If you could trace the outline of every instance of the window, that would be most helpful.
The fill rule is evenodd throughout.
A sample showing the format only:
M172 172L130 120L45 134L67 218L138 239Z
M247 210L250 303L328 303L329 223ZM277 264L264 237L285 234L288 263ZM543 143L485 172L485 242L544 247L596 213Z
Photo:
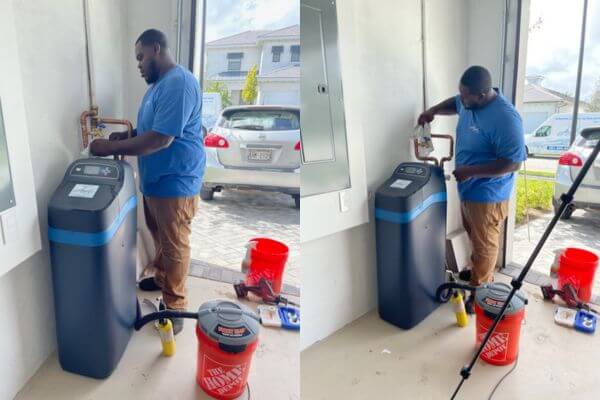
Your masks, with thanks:
M274 64L276 62L280 62L281 58L281 54L283 53L284 47L282 46L273 46L272 48L273 60Z
M243 53L229 53L227 54L228 64L228 71L239 71L241 70L241 66L243 55Z
M218 123L221 127L237 129L279 131L297 130L300 129L299 112L291 111L268 110L262 111L250 110L252 111L235 111L231 113L224 114L222 120Z
M297 62L295 63L300 62L300 46L298 45L294 45L290 47L291 55L291 61L292 63Z
M535 136L536 137L546 137L550 135L551 126L542 126L536 131Z

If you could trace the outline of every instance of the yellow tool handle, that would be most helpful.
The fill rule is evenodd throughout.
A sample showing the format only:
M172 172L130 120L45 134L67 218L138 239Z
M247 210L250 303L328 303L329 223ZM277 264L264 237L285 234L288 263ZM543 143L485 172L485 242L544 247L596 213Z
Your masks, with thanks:
M467 326L469 321L468 316L466 312L465 306L462 294L457 291L452 295L451 301L453 305L454 311L456 318L457 324L459 327L463 327Z
M173 330L173 326L170 319L165 319L166 322L164 324L159 321L156 321L157 328L160 336L162 347L162 352L163 356L169 357L175 354L176 346Z

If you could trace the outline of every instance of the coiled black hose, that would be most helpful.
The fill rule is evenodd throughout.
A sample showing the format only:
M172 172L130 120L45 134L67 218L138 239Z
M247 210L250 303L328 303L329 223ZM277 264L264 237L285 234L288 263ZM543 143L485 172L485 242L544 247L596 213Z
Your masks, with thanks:
M181 318L198 319L198 312L189 312L173 310L165 310L151 313L144 316L136 320L134 327L137 332L146 324L152 321L161 319L170 318Z
M461 289L465 291L469 291L474 292L476 291L476 287L471 285L458 283L459 282L448 282L439 286L436 291L436 300L442 303L448 302L452 294L453 290L457 289Z

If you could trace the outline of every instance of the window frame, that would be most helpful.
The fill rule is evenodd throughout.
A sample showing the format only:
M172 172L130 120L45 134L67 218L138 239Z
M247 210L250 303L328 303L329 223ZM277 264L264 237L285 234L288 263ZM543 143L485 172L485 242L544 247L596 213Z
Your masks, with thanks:
M300 45L293 45L291 46L290 47L290 62L295 63L299 63L300 61ZM297 51L295 51L293 50L297 49ZM294 58L297 57L297 59Z
M284 46L280 45L276 45L278 46L272 46L271 49L272 56L272 61L273 63L277 63L281 62L281 56L284 52Z

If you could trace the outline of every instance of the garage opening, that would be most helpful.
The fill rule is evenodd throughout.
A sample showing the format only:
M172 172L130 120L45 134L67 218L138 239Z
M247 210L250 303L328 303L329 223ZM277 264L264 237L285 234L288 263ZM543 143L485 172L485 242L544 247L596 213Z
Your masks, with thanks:
M600 4L580 0L569 2L532 0L529 10L527 29L522 35L519 45L526 49L526 57L520 60L525 65L517 79L517 105L523 119L528 158L519 172L516 188L515 227L512 239L512 263L506 271L513 274L525 265L531 253L558 207L560 195L568 190L591 151L594 143L583 139L580 134L582 129L600 125L600 57L600 45L594 32L597 28L589 22L600 14ZM559 256L565 248L574 247L600 253L600 245L597 239L600 229L600 163L596 162L587 175L575 196L575 201L569 206L533 265L529 281L540 285L556 283ZM600 292L600 274L596 274L593 290L597 296Z
M193 223L191 275L232 283L244 280L242 265L251 239L265 237L284 243L289 249L289 257L283 275L283 293L298 296L300 285L299 265L300 121L299 99L300 59L299 3L294 0L279 1L229 2L205 0L202 5L197 26L203 28L196 31L197 75L203 86L203 119L207 165L199 210Z

